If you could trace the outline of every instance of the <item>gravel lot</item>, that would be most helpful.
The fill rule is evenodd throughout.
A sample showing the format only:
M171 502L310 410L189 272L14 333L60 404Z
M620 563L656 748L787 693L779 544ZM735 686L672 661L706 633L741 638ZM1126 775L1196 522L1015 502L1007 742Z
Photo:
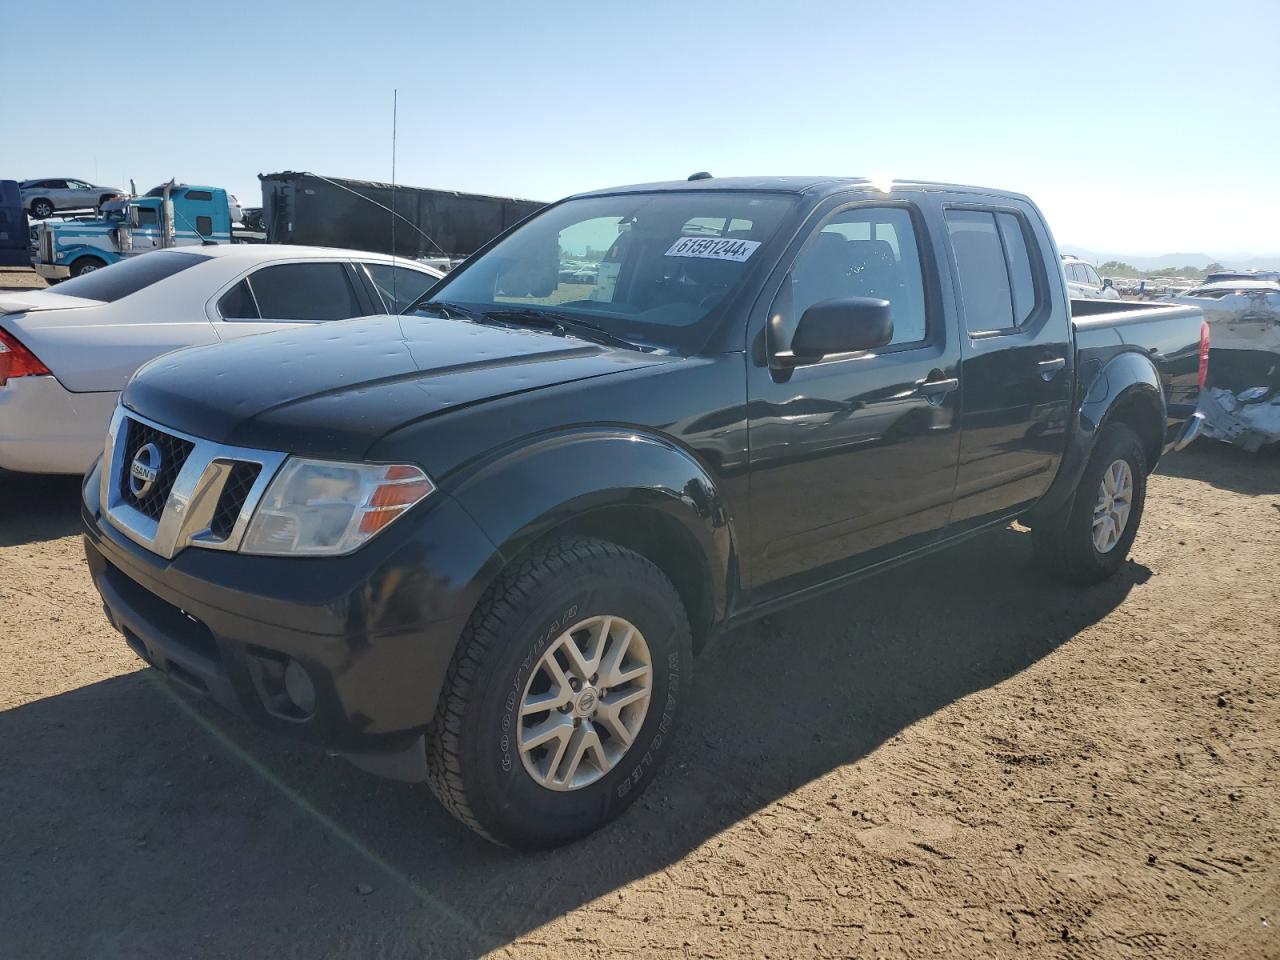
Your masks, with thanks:
M46 288L48 285L33 269L12 267L0 266L0 293Z
M1084 591L1063 588L1032 571L1026 533L1003 531L784 613L724 639L697 663L697 703L667 772L621 822L566 850L521 857L488 846L451 821L423 787L376 780L337 761L260 737L246 725L175 693L137 660L104 622L80 552L75 481L0 478L0 954L16 957L300 957L639 956L1280 957L1280 460L1201 442L1161 467L1131 560L1113 582Z

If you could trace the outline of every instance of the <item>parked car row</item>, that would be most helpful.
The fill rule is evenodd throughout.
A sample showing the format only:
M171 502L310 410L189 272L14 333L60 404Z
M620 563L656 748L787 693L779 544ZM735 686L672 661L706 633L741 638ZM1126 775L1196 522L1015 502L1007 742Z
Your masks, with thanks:
M561 260L559 267L558 275L561 282L577 284L594 284L599 276L599 264L594 262L573 261Z
M554 846L593 831L621 813L653 780L690 705L692 654L733 625L1017 519L1029 525L1038 560L1068 581L1096 583L1120 569L1140 525L1148 475L1164 454L1194 439L1211 342L1199 307L1079 299L1065 269L1041 212L1020 194L937 184L794 178L721 179L698 179L586 193L548 206L499 236L437 282L414 265L354 253L277 251L295 262L254 261L263 247L199 247L148 253L24 299L1 301L0 412L19 394L43 392L41 410L62 404L74 444L52 436L31 447L0 442L33 458L61 450L68 470L85 463L77 403L95 395L94 427L137 362L185 342L206 344L152 358L125 385L82 489L87 561L110 621L141 657L178 683L274 731L311 743L382 775L427 781L448 810L483 836L516 847ZM606 247L593 278L562 255ZM370 315L331 324L279 323L291 319Z

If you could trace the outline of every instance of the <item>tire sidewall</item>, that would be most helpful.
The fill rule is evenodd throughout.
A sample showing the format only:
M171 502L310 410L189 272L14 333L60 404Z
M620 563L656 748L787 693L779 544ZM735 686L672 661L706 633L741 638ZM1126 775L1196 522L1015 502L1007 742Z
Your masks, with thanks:
M87 257L75 262L70 270L72 278L78 277L88 272L93 272L104 268L107 264L95 257Z
M567 572L517 609L510 622L521 624L496 650L480 683L482 694L473 704L474 715L467 718L468 727L475 732L470 766L478 789L466 791L475 814L498 840L518 847L554 845L588 834L623 811L653 779L670 747L691 677L691 654L688 627L673 591L669 596L652 576L637 576L637 564L618 559ZM650 707L638 736L613 769L592 784L572 791L552 791L536 783L525 768L517 744L519 711L527 683L549 645L567 629L598 614L624 617L639 629L648 646L654 669Z
M1144 509L1147 480L1147 466L1143 449L1136 434L1126 426L1119 424L1107 425L1083 477L1072 521L1073 548L1078 558L1101 574L1110 575L1125 562L1138 532ZM1112 549L1104 553L1098 551L1093 542L1093 514L1104 472L1119 458L1127 462L1133 475L1133 496L1129 517L1121 537Z

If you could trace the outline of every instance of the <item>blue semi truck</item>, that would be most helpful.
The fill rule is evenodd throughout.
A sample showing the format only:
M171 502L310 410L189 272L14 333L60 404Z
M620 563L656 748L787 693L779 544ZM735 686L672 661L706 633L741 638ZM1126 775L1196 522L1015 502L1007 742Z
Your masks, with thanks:
M99 217L91 220L44 221L38 224L33 268L50 283L81 275L138 254L172 246L231 243L232 239L232 219L226 191L220 188L175 183L171 181L150 191L144 196L104 204Z

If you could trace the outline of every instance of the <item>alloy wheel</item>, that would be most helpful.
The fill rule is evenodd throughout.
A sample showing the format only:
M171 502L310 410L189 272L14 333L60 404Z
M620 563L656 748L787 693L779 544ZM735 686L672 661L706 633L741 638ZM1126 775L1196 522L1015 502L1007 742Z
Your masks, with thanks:
M1109 553L1120 540L1128 523L1133 501L1134 487L1132 469L1126 459L1116 459L1103 473L1093 514L1092 531L1094 547L1100 553Z
M613 769L626 753L645 723L652 695L653 668L649 648L641 632L624 618L605 615L583 620L555 638L543 654L526 685L520 707L517 735L520 755L527 773L540 785L554 791L574 791L595 782Z

